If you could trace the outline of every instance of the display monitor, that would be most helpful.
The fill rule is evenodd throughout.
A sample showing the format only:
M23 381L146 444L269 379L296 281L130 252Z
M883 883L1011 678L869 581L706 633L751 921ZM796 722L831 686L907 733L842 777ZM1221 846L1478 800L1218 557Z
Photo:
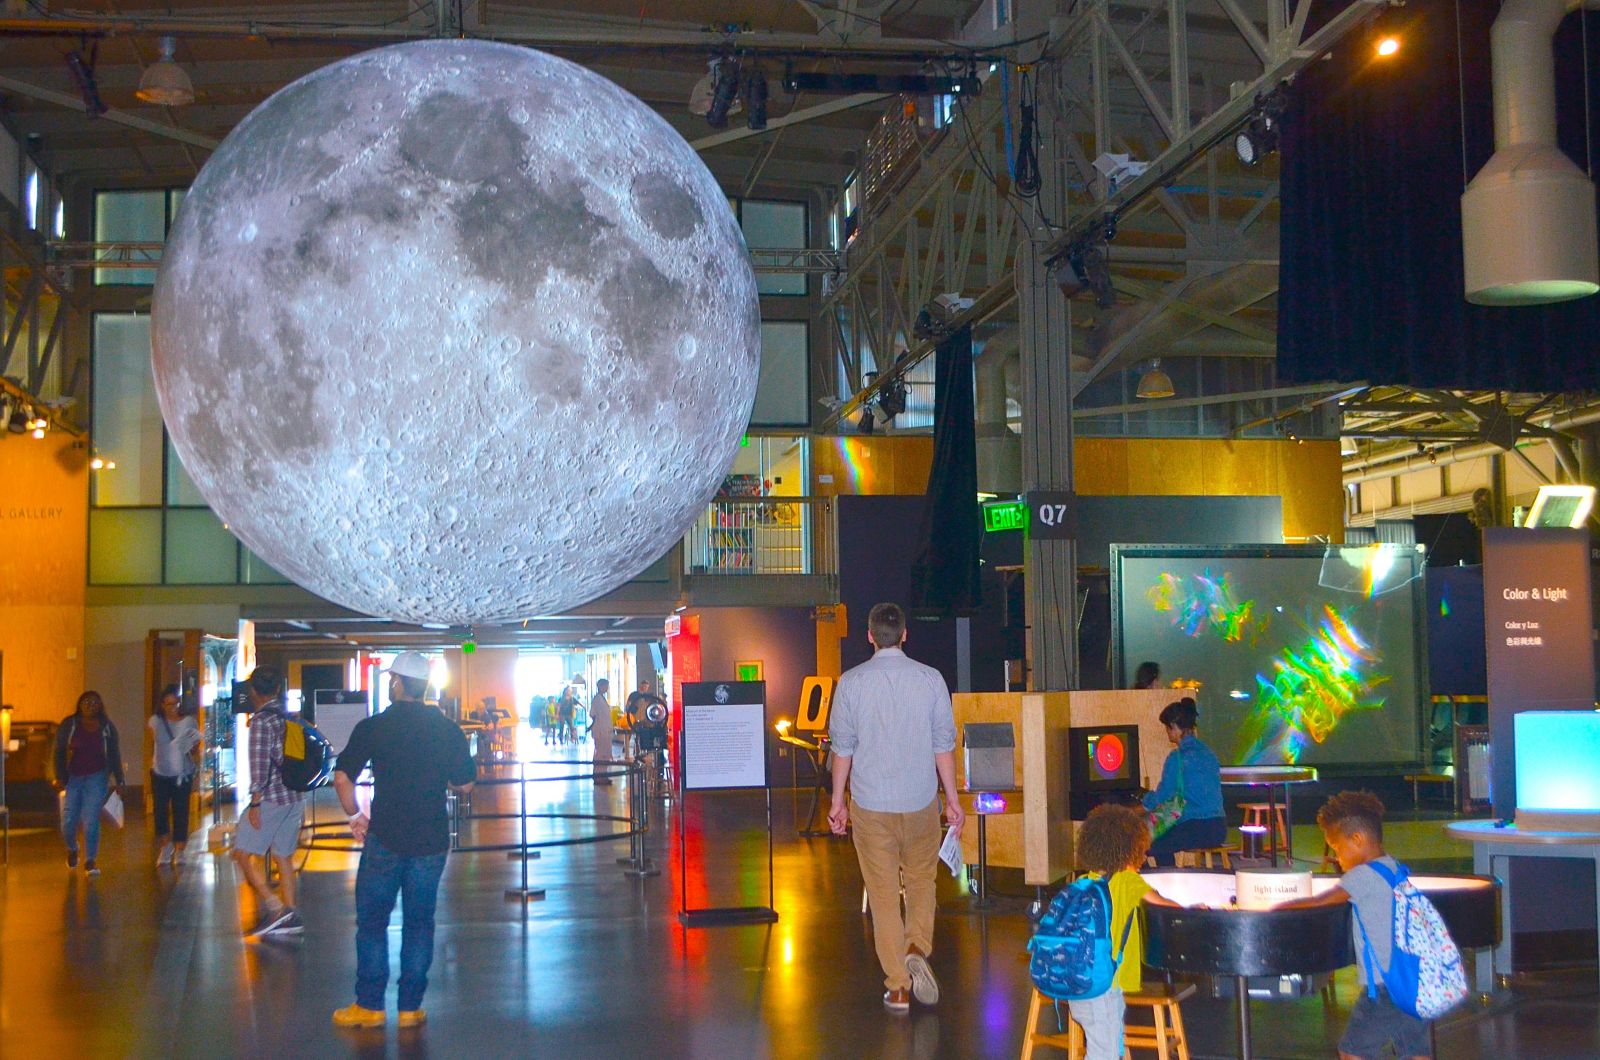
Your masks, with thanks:
M1068 737L1070 762L1069 781L1071 789L1082 791L1131 789L1139 787L1139 730L1137 725L1120 725L1070 728Z
M1400 765L1420 761L1422 706L1426 696L1422 575L1425 557L1420 546L1383 544L1366 546L1257 546L1228 548L1112 545L1113 639L1114 671L1125 688L1140 660L1156 660L1175 694L1194 694L1202 704L1199 734L1225 764Z

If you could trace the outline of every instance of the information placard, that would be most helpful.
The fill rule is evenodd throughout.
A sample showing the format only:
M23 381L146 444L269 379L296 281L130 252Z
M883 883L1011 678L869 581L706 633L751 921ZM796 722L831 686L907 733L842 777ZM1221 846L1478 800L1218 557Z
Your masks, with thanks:
M368 692L358 690L339 690L317 689L314 705L317 728L327 740L335 755L343 751L356 725L370 713Z
M765 682L702 682L683 685L683 783L686 790L755 789L767 787Z

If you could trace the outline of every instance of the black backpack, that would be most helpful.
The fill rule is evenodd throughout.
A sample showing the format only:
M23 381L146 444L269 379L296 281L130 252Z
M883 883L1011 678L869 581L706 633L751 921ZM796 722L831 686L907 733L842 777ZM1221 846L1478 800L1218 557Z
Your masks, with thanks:
M327 784L330 780L335 756L326 738L313 726L296 717L285 716L285 733L280 777L287 788L299 792L308 792Z

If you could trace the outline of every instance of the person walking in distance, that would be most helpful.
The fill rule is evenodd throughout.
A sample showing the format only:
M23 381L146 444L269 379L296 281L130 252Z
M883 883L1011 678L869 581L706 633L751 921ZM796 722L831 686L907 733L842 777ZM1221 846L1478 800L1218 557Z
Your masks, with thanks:
M614 735L614 726L611 707L608 700L609 680L601 677L596 683L596 690L590 701L590 730L594 743L594 757L595 785L608 787L611 783L610 777L602 775L611 765Z
M297 877L293 860L302 823L304 795L289 789L281 778L286 727L282 672L273 665L257 666L246 683L250 708L248 755L250 774L249 804L236 826L233 855L258 903L259 916L249 936L303 933L303 923L295 907ZM266 859L272 856L279 871L281 894L274 894L267 880Z
M182 714L179 686L170 684L163 690L158 708L148 722L152 737L153 755L151 777L155 831L158 848L156 865L181 863L189 834L189 804L193 781L198 769L202 751L202 741L195 718Z
M388 671L391 704L382 714L359 721L340 757L332 778L341 804L350 817L351 834L363 847L355 888L357 965L354 1003L333 1013L333 1023L346 1027L378 1027L386 1021L384 999L389 977L387 928L398 896L402 904L402 932L398 986L398 1023L401 1028L418 1026L426 1020L422 1004L433 956L436 899L449 845L446 789L469 794L476 778L476 768L463 732L437 709L423 703L430 671L428 659L416 651L398 654ZM370 763L374 784L370 818L362 812L355 796L357 778Z
M283 784L283 735L286 729L282 670L274 666L256 666L245 685L250 701L250 801L234 832L234 860L255 894L259 915L249 937L254 938L272 934L295 935L307 930L293 906L298 878L294 872L294 859L307 797ZM278 894L267 883L267 860L270 856L278 864Z
M65 793L62 817L62 830L67 848L67 863L70 869L78 865L78 831L81 826L86 857L84 870L88 876L99 876L96 860L98 850L101 812L112 792L122 793L125 783L118 731L106 714L103 700L99 693L91 690L79 695L73 714L64 719L57 729L54 756L56 783Z
M965 822L955 783L955 728L949 688L939 672L905 656L906 619L900 606L881 602L870 611L867 626L874 657L843 674L834 693L830 729L833 756L833 788L829 820L833 833L843 834L850 825L871 910L876 952L885 975L884 1005L894 1013L908 1012L912 995L926 1006L937 1003L940 991L929 961L933 947L936 871L941 842L938 791L943 787L945 816L958 835ZM904 886L905 913L903 919L899 901Z

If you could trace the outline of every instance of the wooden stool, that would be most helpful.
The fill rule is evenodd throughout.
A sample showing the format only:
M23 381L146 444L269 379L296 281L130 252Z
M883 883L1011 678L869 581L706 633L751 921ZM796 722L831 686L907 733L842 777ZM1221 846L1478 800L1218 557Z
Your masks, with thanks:
M1453 805L1455 777L1446 773L1416 773L1405 775L1403 779L1411 783L1413 790L1413 806L1414 810L1418 808L1420 794L1419 789L1422 784L1436 784L1445 788L1443 797Z
M1271 804L1260 802L1240 803L1240 807L1244 812L1244 825L1270 828L1275 824L1277 829L1278 849L1285 853L1291 853L1292 849L1285 810L1282 803ZM1268 817L1269 809L1274 812L1275 822L1269 821Z
M1124 1050L1142 1049L1155 1051L1161 1060L1189 1060L1187 1040L1181 1014L1180 1002L1194 995L1195 986L1187 984L1169 990L1158 984L1150 984L1138 993L1125 995L1127 1009L1150 1008L1153 1018L1153 1024L1124 1024ZM1036 1028L1041 1010L1055 1005L1034 989L1031 998L1020 1060L1032 1060L1035 1047L1040 1045L1065 1050L1069 1060L1082 1060L1086 1048L1081 1026L1067 1017L1065 1032L1039 1032Z
M1231 869L1230 857L1240 852L1237 846L1217 846L1176 852L1175 859L1180 867L1209 869L1213 867L1213 859L1217 861L1224 870Z
M1317 871L1319 872L1330 869L1335 873L1340 873L1342 870L1337 858L1333 853L1330 846L1325 842L1322 856Z

